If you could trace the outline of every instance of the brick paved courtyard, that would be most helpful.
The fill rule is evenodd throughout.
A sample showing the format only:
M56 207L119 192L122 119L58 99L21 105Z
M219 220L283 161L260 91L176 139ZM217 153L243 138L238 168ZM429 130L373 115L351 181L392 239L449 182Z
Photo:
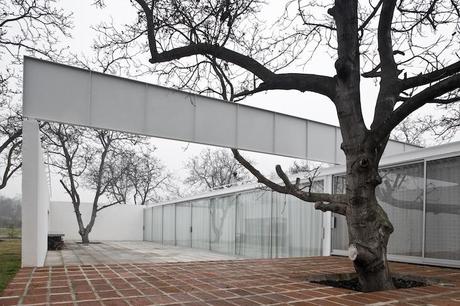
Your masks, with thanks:
M78 265L56 266L41 268L22 268L0 298L0 305L149 305L263 305L267 304L322 305L362 305L371 304L384 305L388 304L409 305L460 305L460 269L452 269L396 263L392 263L392 271L414 275L439 278L444 284L374 293L362 293L305 282L305 277L326 273L352 272L352 268L348 259L340 257L311 257L300 258L265 260L237 260L163 263Z

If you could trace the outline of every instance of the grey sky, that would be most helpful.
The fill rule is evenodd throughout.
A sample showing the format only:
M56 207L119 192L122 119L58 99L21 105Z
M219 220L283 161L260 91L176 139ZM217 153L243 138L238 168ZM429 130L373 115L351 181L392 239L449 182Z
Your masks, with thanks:
M115 23L121 25L136 17L136 13L129 0L107 1L106 9L98 9L91 5L92 1L63 1L59 3L68 11L74 13L74 24L73 37L69 42L65 42L73 53L81 55L91 53L91 45L96 33L91 29L91 26L112 18ZM331 101L319 95L292 91L273 91L268 93L262 93L249 97L243 103L257 107L331 124L338 125L335 109ZM152 143L157 147L157 155L176 176L182 180L183 176L182 168L186 159L191 156L198 153L205 146L174 141L158 139L152 139ZM265 173L271 173L274 169L275 164L279 163L286 168L292 163L293 159L250 153L246 155L252 160L256 161L258 167ZM367 125L372 119L377 86L371 81L365 79L362 83L363 91L363 112ZM317 55L308 65L308 72L330 75L334 75L334 61L328 54ZM20 193L20 178L18 175L9 185L4 192L8 195L17 197ZM68 200L60 185L56 183L56 177L52 184L52 200ZM264 14L269 16L280 12L282 1L274 1L266 8ZM90 199L89 193L82 197L86 201Z

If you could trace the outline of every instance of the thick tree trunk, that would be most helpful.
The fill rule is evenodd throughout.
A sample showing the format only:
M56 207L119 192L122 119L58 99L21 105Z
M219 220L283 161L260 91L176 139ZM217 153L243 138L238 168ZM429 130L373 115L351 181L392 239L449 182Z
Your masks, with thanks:
M79 231L80 237L81 235L82 243L84 244L88 244L90 243L89 238L89 232L85 230L83 231Z
M387 248L389 237L393 231L393 227L387 215L378 203L375 194L375 188L381 183L381 179L378 173L378 168L379 154L374 150L363 150L360 152L348 152L347 157L347 194L349 201L349 205L346 215L349 237L349 256L353 263L358 276L362 288L365 292L393 289L394 285L391 277L387 259Z

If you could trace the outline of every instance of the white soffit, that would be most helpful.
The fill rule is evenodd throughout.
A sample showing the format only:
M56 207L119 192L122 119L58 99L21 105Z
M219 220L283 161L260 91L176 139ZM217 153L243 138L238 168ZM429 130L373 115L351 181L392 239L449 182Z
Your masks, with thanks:
M114 130L150 136L245 150L337 164L344 164L346 158L340 148L341 135L338 127L257 108L198 95L177 90L46 61L30 57L24 57L24 88L23 109L25 117L41 120L58 122L90 127ZM409 151L417 147L398 142L390 141L385 155L390 155Z

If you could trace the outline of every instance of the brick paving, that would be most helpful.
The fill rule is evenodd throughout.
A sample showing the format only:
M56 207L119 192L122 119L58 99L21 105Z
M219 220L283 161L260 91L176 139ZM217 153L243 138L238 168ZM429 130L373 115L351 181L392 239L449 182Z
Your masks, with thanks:
M322 305L385 305L389 304L406 305L460 305L460 269L453 269L397 263L391 263L392 272L437 278L443 282L437 285L372 293L362 293L344 289L340 289L307 282L305 277L328 273L353 272L352 266L347 258L333 257L290 258L279 259L208 261L193 262L157 263L142 263L52 266L41 268L22 268L0 297L0 305L188 305Z

